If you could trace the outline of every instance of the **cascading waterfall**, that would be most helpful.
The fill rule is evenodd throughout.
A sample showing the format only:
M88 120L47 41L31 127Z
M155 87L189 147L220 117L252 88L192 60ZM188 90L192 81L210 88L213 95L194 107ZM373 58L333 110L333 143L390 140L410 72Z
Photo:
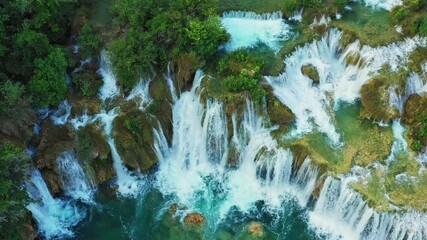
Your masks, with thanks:
M133 100L138 103L139 109L143 110L149 105L152 100L149 94L149 88L151 81L152 80L141 80L132 90L126 99L124 99L128 101Z
M353 103L359 96L359 92L363 84L367 82L386 63L390 65L391 70L396 71L401 63L407 61L408 54L420 46L426 45L425 39L415 38L381 47L375 48L364 46L360 49L360 45L358 41L348 45L345 49L341 49L340 42L341 32L333 28L322 39L299 48L284 60L286 65L283 73L277 77L266 77L266 81L273 86L274 92L281 102L290 108L297 117L296 130L291 133L295 136L310 132L315 129L326 134L333 143L338 144L341 139L334 126L334 112L338 107L339 101ZM303 74L301 68L305 65L311 65L317 69L319 77L319 83L314 85L313 80ZM346 64L346 57L352 54L359 54L364 64L351 65Z
M268 13L259 15L253 12L231 11L223 14L221 21L227 32L231 35L231 39L229 43L225 44L224 48L228 51L233 51L242 48L249 48L254 47L260 42L265 44L275 51L280 50L280 42L284 41L290 38L291 34L291 27L283 20L281 12ZM252 26L249 28L246 26ZM243 32L242 29L246 29Z
M63 125L66 123L67 123L69 116L70 118L71 112L71 106L68 100L64 100L59 106L57 110L53 112L53 113L50 117L54 124L57 125Z
M67 151L60 155L57 159L59 174L61 183L65 192L65 195L71 197L76 200L80 200L87 203L92 203L93 201L94 188L92 183L85 173L83 169L80 165L73 151Z
M427 219L427 214L423 214L412 211L409 211L401 214L397 213L378 213L369 207L366 201L357 193L348 186L349 183L354 182L357 178L351 177L344 177L339 180L332 177L327 178L315 207L313 211L309 213L309 220L319 236L327 236L328 239L364 239L368 240L381 239L396 239L421 240L427 238L427 227L423 224Z
M281 203L291 198L296 199L301 206L305 206L313 190L319 169L311 166L310 159L307 159L296 174L292 176L293 159L290 150L280 148L277 143L270 135L271 131L275 129L266 127L263 119L257 113L251 102L247 101L247 107L240 124L236 121L237 117L233 116L233 138L228 142L227 120L222 103L208 99L205 108L201 103L199 94L203 73L198 70L191 91L182 93L179 99L173 106L173 134L172 146L168 147L166 140L161 131L155 130L155 148L160 161L159 169L156 174L157 182L156 186L164 195L174 196L179 203L188 207L190 211L199 211L214 224L224 219L232 208L236 208L246 213L253 209L257 201L264 200L271 210L281 212ZM234 167L230 168L227 164L232 150L236 162Z
M104 127L104 131L107 137L107 141L110 147L113 160L113 165L116 172L117 178L118 191L121 195L126 196L130 196L138 194L141 184L137 177L132 175L126 168L123 164L123 162L116 148L114 140L112 136L113 121L117 115L115 108L106 113L103 109L99 114L96 115L96 119L98 119L103 123Z
M106 101L108 99L113 99L120 94L120 90L116 82L116 77L111 68L111 65L108 54L104 49L101 54L100 63L100 68L98 71L101 76L102 76L104 83L99 90L99 97L102 101Z
M39 171L36 169L32 171L31 182L27 184L27 188L30 195L34 200L41 200L37 202L30 203L27 207L38 224L39 232L48 239L57 237L60 238L73 236L73 232L69 229L74 226L84 218L86 214L84 210L77 207L74 202L58 199L54 199L50 193Z
M403 93L399 93L398 89L394 86L389 89L389 96L390 94L389 102L392 107L396 107L402 115L404 108L404 104L409 97L413 94L419 94L427 92L427 83L425 84L420 76L416 73L411 73L409 77L407 79L405 85L405 90L407 90Z

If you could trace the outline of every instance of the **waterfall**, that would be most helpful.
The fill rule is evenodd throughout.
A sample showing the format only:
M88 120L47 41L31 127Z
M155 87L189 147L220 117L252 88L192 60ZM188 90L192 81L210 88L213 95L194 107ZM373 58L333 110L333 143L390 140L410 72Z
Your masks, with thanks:
M173 78L173 74L171 68L171 62L169 62L167 66L167 75L165 77L171 94L173 102L176 102L178 98L177 95L177 93L175 89Z
M282 12L267 13L259 15L253 12L232 11L230 12L225 12L221 19L222 24L231 36L231 40L223 47L228 51L234 51L240 48L249 48L254 47L260 42L265 44L275 51L279 51L281 47L280 42L288 39L291 35L291 28L282 17ZM246 26L252 26L249 28Z
M126 196L133 196L139 193L141 184L136 177L131 175L131 174L126 168L123 164L123 162L116 148L114 140L112 136L113 121L117 115L115 108L107 112L102 109L101 113L97 114L96 118L102 122L104 126L104 131L107 137L107 140L111 150L111 154L113 159L113 165L116 172L117 178L118 191L121 195Z
M366 6L367 6L375 8L380 8L390 11L396 6L398 6L403 5L403 4L402 0L363 0Z
M50 117L54 124L57 125L65 125L63 124L67 123L68 119L71 114L71 106L68 100L64 100L59 106L57 110L53 112L53 113Z
M27 188L30 195L34 200L41 200L29 204L27 208L32 214L38 225L39 232L48 239L55 238L69 237L73 236L73 232L69 229L74 226L85 217L85 210L78 208L73 202L53 198L50 193L39 171L37 169L32 171L31 182L27 184Z
M416 73L411 73L409 77L406 79L405 88L406 91L403 93L398 92L398 90L396 86L391 87L389 90L390 98L389 100L390 106L395 107L399 110L400 114L403 114L404 108L404 104L409 97L413 94L421 94L427 92L427 84L424 84L424 83L421 77Z
M313 211L309 213L309 221L319 236L325 236L329 239L364 239L368 240L383 239L408 239L421 240L427 238L427 226L424 224L427 219L427 214L423 214L412 211L401 213L378 213L371 209L361 196L347 185L356 179L352 177L343 177L340 181L329 176L326 181Z
M57 159L60 181L62 185L66 195L71 197L76 200L80 200L87 203L92 203L94 191L93 184L84 172L77 159L73 151L68 151L61 154Z
M144 110L150 103L152 100L149 94L149 88L151 81L152 80L141 80L132 90L129 95L126 99L128 101L133 100L137 102L140 110Z
M348 45L345 49L341 49L340 42L341 32L333 28L321 40L310 43L298 48L289 56L285 60L285 68L283 73L277 77L266 77L266 81L272 85L275 94L283 104L289 107L296 116L296 130L291 133L295 136L310 132L315 129L326 134L334 144L338 144L341 139L334 126L334 112L338 107L340 101L352 103L358 98L361 87L379 71L384 64L389 64L392 71L396 71L402 62L406 62L409 54L419 46L424 46L426 43L425 39L416 38L376 48L364 46L360 49L360 45L358 41ZM302 74L301 69L305 65L310 65L316 67L319 77L319 83L314 85L313 80ZM358 53L365 64L346 65L346 57Z
M297 22L301 22L303 18L303 8L300 9L293 12L291 18L290 16L288 20Z
M111 65L108 54L104 49L101 54L100 63L100 68L98 71L101 76L102 76L104 83L99 90L99 97L102 101L106 101L108 99L113 99L117 96L119 95L120 91L118 85L117 87L116 79L117 79L111 68Z
M236 114L232 117L233 129L227 128L227 119L223 105L219 101L208 100L205 107L201 103L199 93L200 83L203 78L203 72L197 71L191 91L182 93L179 99L173 106L173 143L169 147L161 130L154 130L156 152L159 159L159 169L156 175L156 186L163 194L175 197L177 201L190 209L199 211L214 224L226 217L232 208L236 208L243 212L247 213L255 207L255 203L260 200L264 200L271 210L281 212L281 203L291 198L297 200L301 206L305 206L313 191L318 172L316 167L311 166L311 160L307 159L296 174L292 174L293 159L290 150L280 148L277 142L269 135L275 128L266 128L264 119L259 115L251 102L247 101L246 107L242 121L238 124ZM231 154L235 159L235 166L231 169L227 164ZM230 141L226 138L232 129L233 134Z

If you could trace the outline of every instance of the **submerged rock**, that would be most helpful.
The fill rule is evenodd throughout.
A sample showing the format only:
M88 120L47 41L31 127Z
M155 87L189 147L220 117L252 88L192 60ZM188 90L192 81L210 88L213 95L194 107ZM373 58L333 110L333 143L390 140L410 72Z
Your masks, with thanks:
M192 213L185 216L184 220L185 224L190 225L200 225L204 224L206 220L204 216L199 213Z
M248 231L251 235L252 237L261 238L264 236L264 230L262 224L259 222L251 222L248 226Z

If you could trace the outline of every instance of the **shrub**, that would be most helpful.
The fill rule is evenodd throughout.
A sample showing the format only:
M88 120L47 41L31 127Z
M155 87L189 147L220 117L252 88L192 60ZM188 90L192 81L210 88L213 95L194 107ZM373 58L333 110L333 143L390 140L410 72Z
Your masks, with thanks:
M35 73L28 84L28 89L32 97L34 104L38 107L45 107L59 104L64 99L68 89L65 76L67 64L65 54L65 50L59 47L53 47L46 58L42 59L37 59L35 62Z
M24 91L24 87L21 83L17 82L13 82L9 80L5 81L7 82L1 83L0 84L0 113L7 114L9 113L21 102Z
M85 24L82 29L79 35L78 40L78 44L81 48L81 52L84 58L85 58L97 55L101 46L101 42L97 34L94 30L92 26L88 24Z

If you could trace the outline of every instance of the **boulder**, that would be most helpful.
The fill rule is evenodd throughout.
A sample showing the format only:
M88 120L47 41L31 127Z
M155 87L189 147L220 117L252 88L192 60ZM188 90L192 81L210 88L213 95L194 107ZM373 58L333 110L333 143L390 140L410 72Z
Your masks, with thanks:
M13 112L13 115L0 115L0 138L1 140L10 142L19 147L25 149L27 143L33 135L34 124L36 123L37 117L34 111L28 106L21 106L16 108L16 111Z
M157 156L154 150L154 137L153 128L158 128L158 122L154 119L137 109L132 109L117 117L114 122L114 130L113 134L118 152L126 166L132 169L139 169L143 171L147 171L153 168L158 162Z
M318 84L320 81L319 75L317 70L313 65L309 64L301 66L301 70L302 74L306 76L312 80L316 84Z
M200 225L204 224L206 220L204 216L199 213L191 213L186 216L185 216L184 220L185 224L190 225Z
M251 235L252 237L257 238L262 238L264 235L264 230L262 224L259 222L251 222L248 226L248 231Z

